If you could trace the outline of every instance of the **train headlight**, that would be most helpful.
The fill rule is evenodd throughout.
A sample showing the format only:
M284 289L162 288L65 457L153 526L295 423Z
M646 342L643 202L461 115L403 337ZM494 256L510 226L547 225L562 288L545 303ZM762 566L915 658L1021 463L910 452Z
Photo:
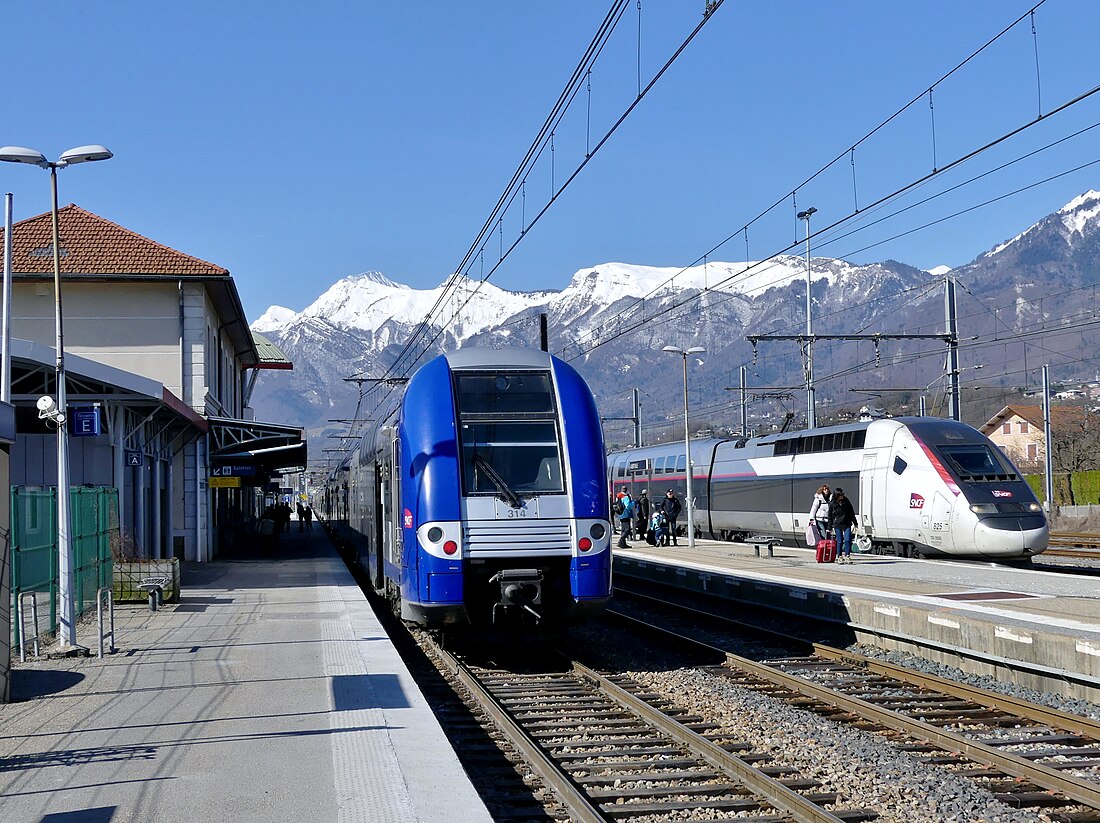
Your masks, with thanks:
M437 526L433 526L427 531L426 536L428 540L433 543L437 543L443 538L443 530Z
M593 540L600 540L606 535L606 527L601 523L597 522L592 524L590 528L590 535Z
M997 512L997 506L993 503L979 503L970 505L970 511L976 514L992 514Z
M1042 506L1036 502L1028 503L1027 509L1031 512L1042 512Z

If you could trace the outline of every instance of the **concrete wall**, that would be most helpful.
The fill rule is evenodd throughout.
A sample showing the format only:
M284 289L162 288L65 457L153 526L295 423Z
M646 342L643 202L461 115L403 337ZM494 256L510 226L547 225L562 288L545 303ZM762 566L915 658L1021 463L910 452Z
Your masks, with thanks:
M180 395L181 375L179 351L179 291L176 282L135 283L65 283L63 287L64 340L66 352L84 357L158 381L175 394ZM55 343L55 308L52 284L15 283L13 287L12 337L36 341L52 348Z

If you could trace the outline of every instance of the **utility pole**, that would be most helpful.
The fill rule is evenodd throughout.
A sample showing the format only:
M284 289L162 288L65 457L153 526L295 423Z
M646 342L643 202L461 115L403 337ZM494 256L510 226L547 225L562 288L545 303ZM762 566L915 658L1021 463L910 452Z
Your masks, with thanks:
M806 313L805 358L805 378L807 398L807 429L816 428L816 407L813 365L813 357L814 339L812 327L811 294L812 281L811 276L810 237L810 219L817 211L815 207L810 208L797 214L797 219L805 220L806 264Z
M1053 451L1051 417L1051 400L1048 364L1044 364L1042 368L1044 431L1044 482L1046 501L1046 508L1048 517L1053 516L1054 512L1053 469Z
M636 449L642 446L640 399L640 391L635 387L632 391L632 399L633 415L622 417L600 417L601 422L618 421L631 421L633 424L633 445Z
M961 403L959 379L957 323L956 307L955 284L954 278L948 273L945 277L945 310L947 341L948 348L947 369L949 380L949 411L951 420L961 421Z
M740 414L741 424L740 435L743 439L748 437L747 412L746 387L746 367L742 365L739 370L740 404Z

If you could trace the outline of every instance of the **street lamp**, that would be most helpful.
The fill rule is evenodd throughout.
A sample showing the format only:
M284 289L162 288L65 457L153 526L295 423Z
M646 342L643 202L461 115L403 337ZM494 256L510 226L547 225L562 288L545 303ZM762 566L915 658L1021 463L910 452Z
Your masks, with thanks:
M811 429L816 427L816 412L815 393L813 377L813 340L811 306L811 272L810 249L810 219L817 210L813 206L808 209L797 213L797 219L804 220L806 225L806 322L807 352L806 379L807 401L807 428Z
M702 347L692 347L685 350L674 346L664 346L662 351L682 356L683 360L684 388L684 419L685 433L684 437L686 458L686 500L688 545L689 549L694 549L695 545L693 507L693 492L692 488L693 468L690 451L690 438L688 392L688 376L687 361L689 355L703 353L707 350Z
M57 161L50 161L40 152L29 148L10 146L0 148L0 161L35 165L50 171L52 202L51 208L55 310L56 360L55 375L56 379L57 439L57 480L59 633L60 652L75 653L78 649L76 642L76 615L73 560L70 536L68 436L64 416L67 412L63 336L57 170L73 164L110 159L114 154L101 145L88 145L71 149L63 153Z

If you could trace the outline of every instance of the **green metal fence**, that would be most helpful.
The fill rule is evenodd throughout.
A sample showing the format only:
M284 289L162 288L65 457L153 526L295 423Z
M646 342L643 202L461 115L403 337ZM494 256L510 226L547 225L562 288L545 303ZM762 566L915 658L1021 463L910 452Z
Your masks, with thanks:
M42 620L47 610L40 607L40 632L57 632L57 597L58 585L56 488L11 487L11 533L13 618L15 614L14 603L22 592L33 592L41 607L48 596L48 623ZM116 489L103 487L76 487L70 489L71 541L74 559L74 599L78 616L94 607L98 588L111 585L113 572L112 543L118 540L118 494ZM20 642L21 627L13 620L15 644Z

